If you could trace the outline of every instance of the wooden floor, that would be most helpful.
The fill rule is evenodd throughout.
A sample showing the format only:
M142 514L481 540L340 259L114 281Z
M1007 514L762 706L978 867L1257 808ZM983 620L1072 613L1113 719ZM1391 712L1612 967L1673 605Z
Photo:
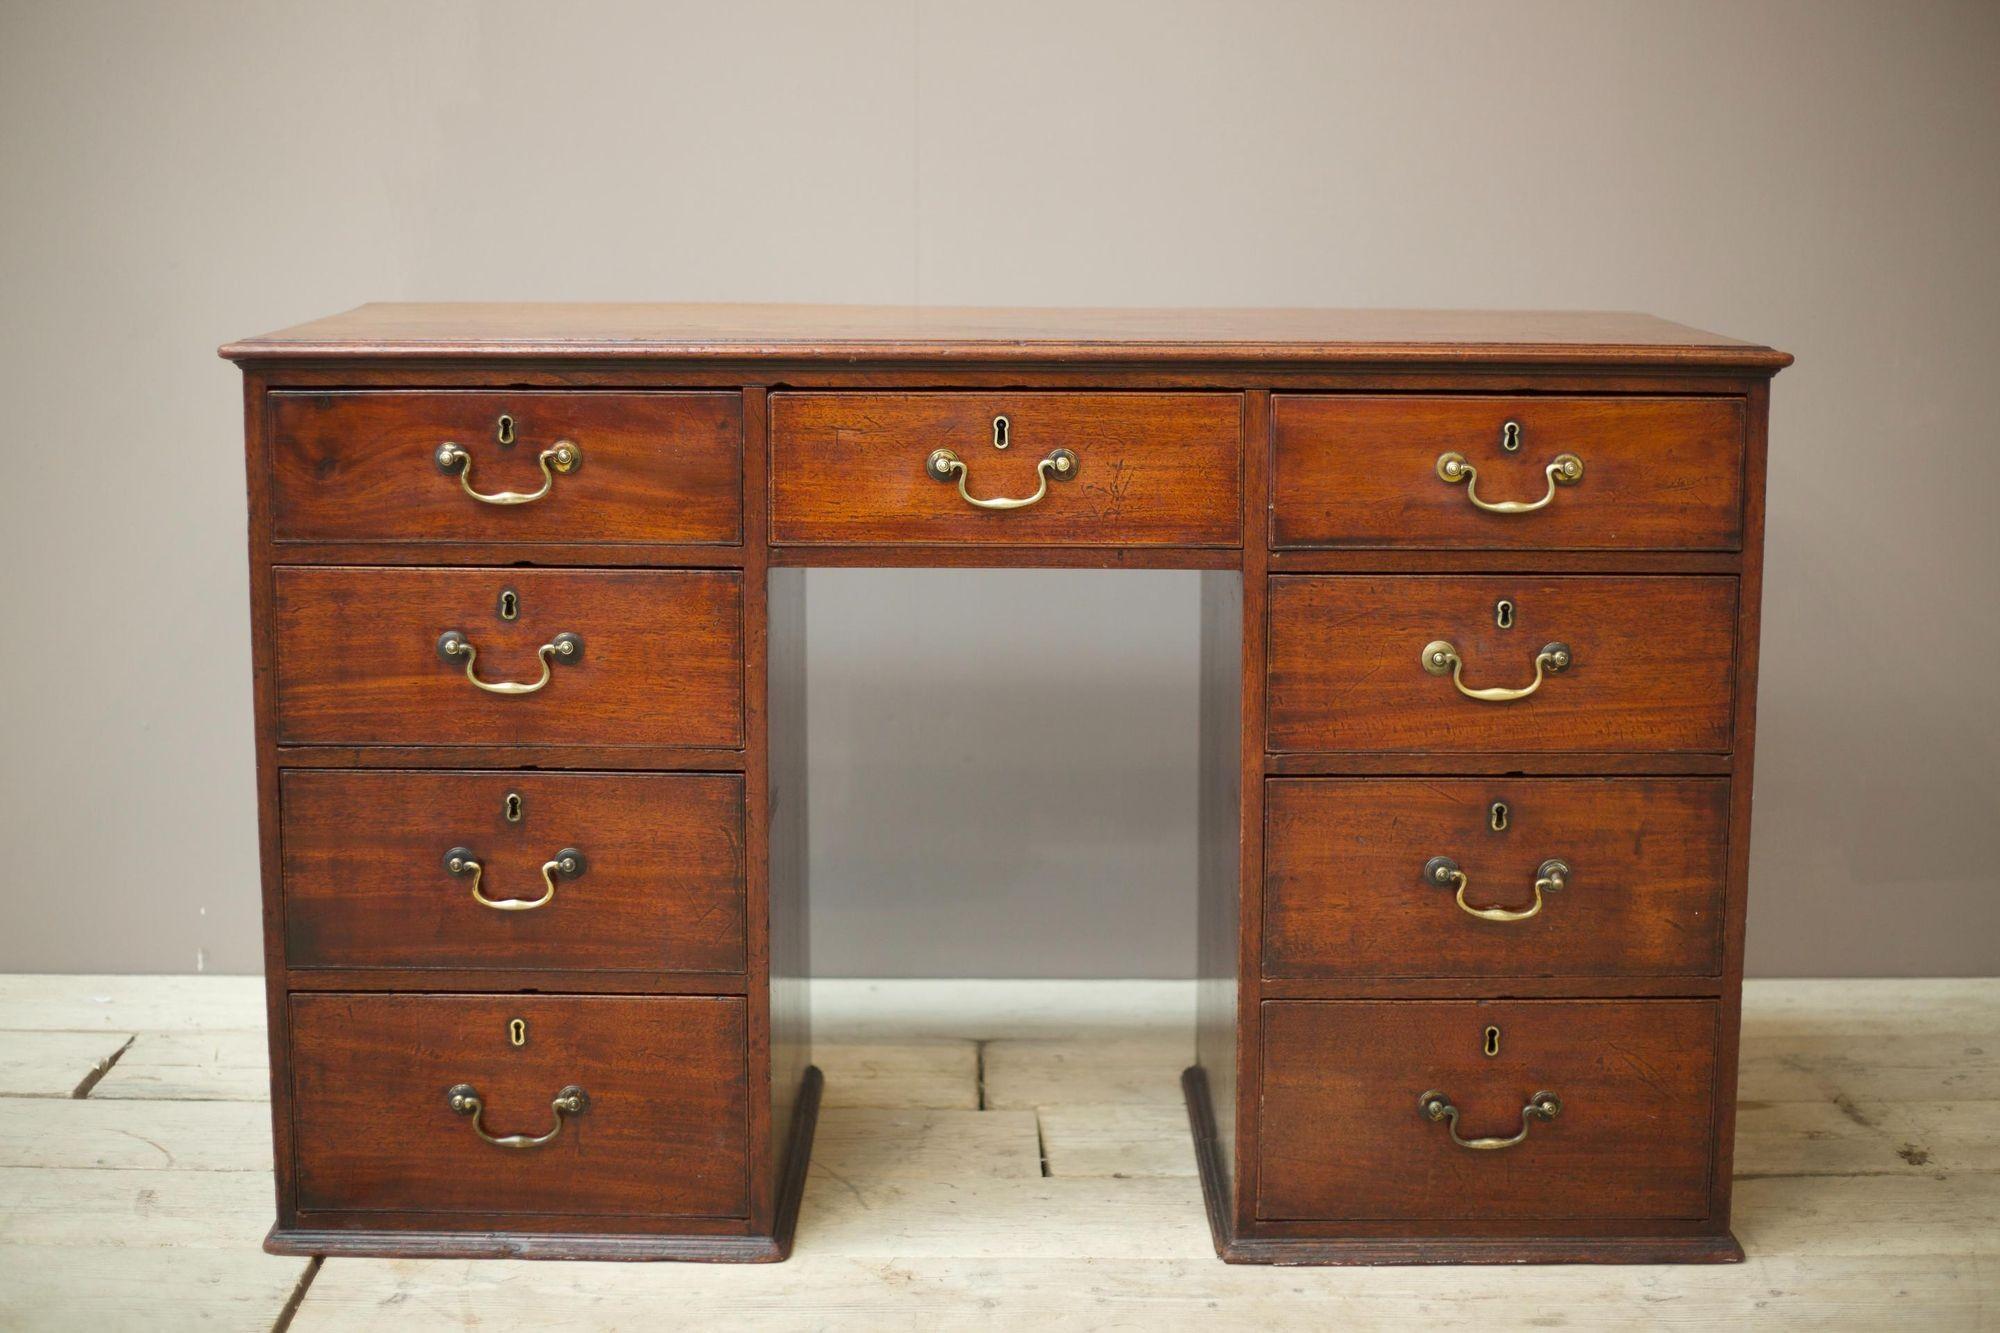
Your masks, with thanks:
M828 1091L793 1259L782 1266L730 1266L283 1259L259 1251L272 1209L260 985L253 979L0 977L0 1327L327 1329L462 1328L1174 1328L1523 1328L1527 1327L2000 1328L2000 981L1751 982L1746 996L1736 1226L1750 1261L1733 1267L1304 1270L1227 1267L1212 1256L1177 1081L1191 1054L1191 988L1177 983L821 982L813 1000Z

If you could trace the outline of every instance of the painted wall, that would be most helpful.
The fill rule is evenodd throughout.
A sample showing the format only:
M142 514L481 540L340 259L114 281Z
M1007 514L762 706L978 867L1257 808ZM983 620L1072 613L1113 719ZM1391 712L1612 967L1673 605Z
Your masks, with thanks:
M1776 381L1750 967L1761 974L2000 973L2000 712L1987 703L1999 659L1992 370L2000 361L2000 8L1988 3L1105 3L184 3L0 6L0 406L0 523L7 650L0 658L6 904L0 970L254 970L259 964L238 384L215 344L373 299L707 299L1049 304L1247 304L1635 308L1787 348L1800 362ZM816 966L830 975L1186 975L1192 967L1196 589L1193 574L826 572L811 574Z

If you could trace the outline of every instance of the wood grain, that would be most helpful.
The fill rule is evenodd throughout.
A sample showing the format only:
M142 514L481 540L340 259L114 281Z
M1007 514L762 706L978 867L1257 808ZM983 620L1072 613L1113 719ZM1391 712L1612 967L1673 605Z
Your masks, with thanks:
M744 732L742 577L731 572L283 567L273 571L277 672L275 707L280 739L286 744L552 744L741 746ZM545 690L526 696L498 696L475 688L460 665L440 659L436 641L455 628L474 644L482 680L534 682L541 671L536 649L561 632L576 633L585 641L579 662L557 666ZM518 591L519 619L503 622L496 610L503 588Z
M806 1014L803 592L802 565L1170 567L1204 569L1202 839L1201 1165L1218 1252L1242 1262L1728 1259L1729 1149L1743 919L1769 376L1788 356L1638 315L1458 312L926 310L886 307L380 305L223 349L243 362L269 1037L279 1225L266 1244L289 1253L771 1260L788 1252L820 1087ZM1671 1088L1702 1058L1712 1065L1717 1115L1639 1174L1645 1215L1435 1214L1453 1182L1433 1180L1395 1216L1263 1215L1263 1194L1301 1179L1285 1152L1326 1138L1347 1097L1270 1040L1268 1016L1363 1004L1412 1030L1394 1069L1407 1073L1427 1013L1487 1002L1568 1015L1562 1056L1612 1084L1575 1015L1710 1011L1710 1035L1656 1065ZM365 881L432 832L384 798L326 801L309 836L286 829L282 781L675 781L698 770L741 789L740 972L675 971L669 903L693 884L679 876L600 937L562 940L562 967L475 949L440 966L311 966L319 939L291 938L285 878L295 843ZM476 1174L445 1183L466 1197L316 1206L296 1148L307 1079L331 1096L388 1060L303 1040L292 1019L317 1005L441 1005L422 1058L463 1060L477 1050L461 1006L513 1002L614 1016L587 1039L625 1087L675 1065L627 1048L707 1037L643 1018L682 1005L734 1007L738 1026L711 1043L743 1094L731 1141L622 1177L593 1159L578 1201L553 1180L490 1199ZM1521 785L1590 865L1527 933L1433 931L1436 889L1375 904L1380 935L1344 934L1357 886L1475 809L1494 782ZM1065 1048L945 1043L891 1062L847 1037L824 1048L833 1101L894 1099L907 1065L952 1056L932 1098L1171 1095L1131 1033L1115 1057ZM1512 498L1546 449L1579 452L1587 475L1542 512L1511 519L1479 514L1433 472L1445 440L1475 461L1485 496ZM532 506L478 507L428 457L445 431L466 436L480 486L533 489L542 437L580 436L586 464ZM585 635L586 657L527 700L484 696L434 653L448 627L475 639L486 679L534 678L534 648L560 629ZM898 1196L847 1178L807 1243L850 1233L903 1251L934 1233L934 1211L897 1221ZM1577 665L1521 704L1473 704L1416 663L1432 637L1456 642L1473 685L1524 683L1543 641L1570 642ZM1084 467L1032 509L986 514L921 472L928 450L948 443L969 461L973 495L1029 494L1052 431ZM134 1091L254 1095L255 1059L187 1063L156 1041L125 1082ZM728 1168L741 1179L723 1212L641 1211L647 1169L700 1183ZM1359 814L1391 832L1363 838L1350 810L1302 806L1295 839L1272 792L1321 790L1325 774L1381 794ZM402 923L387 907L348 941L363 953L476 945ZM1590 874L1644 865L1648 895L1583 896ZM1039 1255L1077 1248L1023 1211L1013 1237ZM1480 850L1479 875L1519 879L1527 854ZM1185 1180L1172 1235L1199 1254L1199 1221ZM1558 1181L1561 1197L1595 1197L1593 1158ZM1272 1121L1269 1093L1301 1079L1295 1118ZM653 816L611 801L603 815L634 836ZM501 586L524 596L519 624L492 615ZM1502 635L1491 617L1498 597L1516 600L1520 625ZM520 445L489 438L500 411L517 417ZM1496 447L1505 419L1527 428L1519 454ZM571 1145L601 1142L603 1121L585 1117ZM1013 423L1009 450L991 448L993 415ZM1727 830L1699 794L1728 792ZM796 405L819 405L807 431L788 429ZM475 995L489 986L536 987L542 996ZM395 837L357 835L355 810ZM554 1088L508 1090L544 1108ZM523 847L495 861L532 871Z
M495 987L521 983L520 973L569 968L639 971L741 972L745 963L743 785L735 775L464 773L289 771L281 780L287 957L291 968L439 968L489 972ZM490 899L536 899L546 892L540 867L562 849L574 846L587 857L582 877L558 878L554 902L529 911L498 911L474 901L467 881L444 870L445 854L460 845L474 852L482 865L481 890ZM519 821L509 822L504 807L510 793L521 797Z
M1257 1209L1264 1218L1441 1220L1698 1219L1707 1214L1717 1005L1712 1001L1541 1001L1269 1002L1264 1005L1263 1154ZM1511 1136L1521 1128L1522 1105L1537 1091L1554 1092L1564 1107L1557 1120L1533 1123L1525 1143L1486 1153L1459 1148L1418 1109L1420 1095L1433 1088L1446 1094L1461 1113L1462 1136ZM1501 1029L1499 1054L1482 1054L1483 1032L1490 1025Z
M1730 748L1737 584L1733 578L1512 576L1497 577L1284 576L1271 579L1268 737L1273 751L1398 752L1724 751ZM1421 651L1432 640L1447 640L1458 648L1468 688L1528 686L1541 647L1555 640L1570 646L1574 663L1528 698L1498 703L1461 697L1449 677L1426 673ZM1515 625L1497 627L1494 607L1503 598L1515 603Z
M1386 364L1715 367L1769 373L1792 361L1784 352L1629 312L1300 309L1092 309L794 305L790 304L504 303L380 303L222 347L223 357L250 362L325 358L751 360L779 358L847 364L880 361L1168 363L1202 361L1278 365L1356 362Z
M1746 411L1743 398L1575 396L1276 395L1273 400L1272 543L1279 547L1381 547L1479 549L1735 549L1741 542ZM1446 483L1435 468L1447 451L1460 452L1473 467L1482 501L1536 501L1550 490L1545 468L1561 453L1576 454L1585 466L1579 482L1558 487L1547 506L1531 513L1495 514L1471 504L1467 482ZM1502 449L1503 426L1518 424L1518 449Z
M1504 982L1524 977L1719 976L1726 867L1729 782L1718 779L1273 779L1267 786L1263 963L1267 975L1279 977L1482 977ZM1571 867L1564 889L1547 893L1542 912L1527 921L1489 922L1459 911L1452 891L1424 881L1424 863L1439 854L1453 858L1469 878L1468 903L1524 911L1532 905L1537 868L1557 856ZM1508 827L1498 833L1489 826L1493 802L1506 804Z
M742 424L739 395L723 393L354 390L322 393L276 392L269 396L276 541L590 543L595 542L738 543L742 535ZM548 495L530 503L504 506L481 503L464 494L459 476L439 470L433 454L444 441L457 442L471 458L470 482L477 491L534 493L543 483L537 455L562 440L578 446L583 464L567 474L557 473ZM515 442L499 444L496 424L503 414L513 419Z
M1240 395L1116 393L777 393L770 397L771 540L776 545L921 543L1080 546L1231 546L1239 544L1243 405ZM996 512L968 505L954 483L940 483L924 470L931 451L951 448L969 469L965 489L976 498L1029 497L1039 488L1038 463L1059 448L1070 449L1078 459L1073 479L1050 479L1045 498L1031 507ZM1008 447L995 448L994 420L1003 415L1010 421Z
M531 1229L536 1214L598 1214L740 1216L748 1209L747 1077L744 1061L744 1001L728 997L672 998L298 995L290 1000L297 1060L293 1106L300 1206L305 1210L422 1210L429 1213L513 1211L512 1229ZM464 1082L480 1092L489 1134L544 1134L555 1121L550 1102L565 1085L582 1085L590 1104L544 1147L510 1151L480 1141L469 1118L451 1111L445 1091ZM506 1027L517 1016L527 1023L526 1045L511 1047Z
M133 1037L123 1032L8 1032L0 1035L0 1097L70 1098L93 1085L127 1049Z

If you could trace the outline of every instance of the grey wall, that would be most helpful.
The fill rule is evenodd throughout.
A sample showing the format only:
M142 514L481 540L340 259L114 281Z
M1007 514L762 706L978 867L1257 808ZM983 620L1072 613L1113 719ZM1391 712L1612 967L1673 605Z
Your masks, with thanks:
M1999 665L1992 370L2000 360L2000 6L1872 3L1030 4L26 4L0 4L0 512L7 646L0 659L5 905L0 970L253 970L258 966L239 397L216 343L373 299L715 299L1053 304L1271 304L1635 308L1786 347L1800 362L1776 382L1750 966L1761 973L2000 973L2000 715L1987 703ZM813 573L816 964L826 973L1176 975L1191 969L1195 589L1188 574Z

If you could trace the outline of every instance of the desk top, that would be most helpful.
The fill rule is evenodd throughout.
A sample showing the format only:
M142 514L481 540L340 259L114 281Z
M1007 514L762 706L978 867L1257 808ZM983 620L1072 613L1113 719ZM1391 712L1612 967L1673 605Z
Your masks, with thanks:
M745 304L562 303L374 303L334 316L226 345L220 354L235 361L348 357L479 359L487 358L828 359L852 362L1036 361L1057 363L1220 362L1602 365L1709 367L1773 371L1791 363L1788 354L1637 313L1301 309L1091 309Z

